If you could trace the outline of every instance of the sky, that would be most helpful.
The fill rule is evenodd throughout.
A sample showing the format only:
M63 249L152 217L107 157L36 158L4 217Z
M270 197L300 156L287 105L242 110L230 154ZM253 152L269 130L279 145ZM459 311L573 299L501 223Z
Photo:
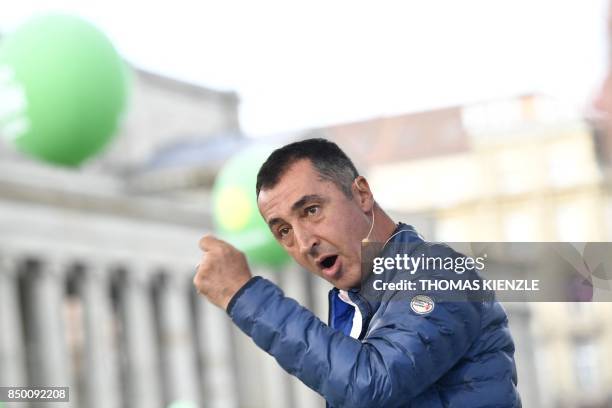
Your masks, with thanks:
M61 0L21 0L4 7L0 15L0 31L8 33L33 14L55 11L69 12L90 20L108 35L124 58L134 65L167 76L216 89L236 91L240 97L240 122L245 132L252 136L276 135L310 128L386 115L398 114L538 92L554 96L581 109L587 106L606 68L605 20L607 0L427 0L379 1L311 0L304 2L271 0L175 1L168 2Z

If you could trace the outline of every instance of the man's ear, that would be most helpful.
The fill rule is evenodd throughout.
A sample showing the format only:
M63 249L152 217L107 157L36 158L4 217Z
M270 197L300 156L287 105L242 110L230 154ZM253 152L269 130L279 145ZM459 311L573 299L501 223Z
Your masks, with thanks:
M359 176L354 180L353 187L353 191L356 197L361 208L365 212L369 212L373 210L374 206L374 199L368 183L365 177Z

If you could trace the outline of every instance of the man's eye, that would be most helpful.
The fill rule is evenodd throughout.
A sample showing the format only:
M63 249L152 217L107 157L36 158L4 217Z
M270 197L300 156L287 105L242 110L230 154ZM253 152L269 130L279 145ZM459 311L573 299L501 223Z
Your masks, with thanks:
M278 234L281 238L286 236L289 232L289 228L287 227L285 227L278 230Z
M305 211L307 214L308 215L315 215L319 213L320 207L317 205L313 206L311 206L306 208Z

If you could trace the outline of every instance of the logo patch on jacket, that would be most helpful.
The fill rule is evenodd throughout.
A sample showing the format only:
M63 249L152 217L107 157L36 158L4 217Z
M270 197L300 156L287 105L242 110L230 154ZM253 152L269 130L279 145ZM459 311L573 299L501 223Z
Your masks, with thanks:
M411 299L410 305L411 309L417 314L422 315L427 314L432 312L435 306L435 304L432 298L428 296L424 295L417 295Z

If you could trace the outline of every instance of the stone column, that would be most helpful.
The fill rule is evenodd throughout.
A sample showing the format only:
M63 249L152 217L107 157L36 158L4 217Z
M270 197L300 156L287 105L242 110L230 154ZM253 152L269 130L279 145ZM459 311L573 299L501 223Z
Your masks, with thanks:
M14 259L5 255L0 257L0 386L23 386L27 385L25 366L24 342L22 324L23 318L19 304L17 276L17 264ZM6 408L25 408L24 403L6 403Z
M187 280L184 274L175 271L162 276L161 285L159 293L159 303L161 342L165 385L168 393L167 397L170 402L177 401L188 401L193 402L194 406L199 403L197 362L197 358L193 342L193 327L192 323L189 292L186 284Z
M122 311L124 320L125 340L127 363L127 406L131 408L160 408L163 403L159 372L159 364L156 335L154 323L154 310L148 284L149 275L143 265L131 265L125 272L125 277L122 287Z
M84 272L80 279L80 286L84 307L85 343L85 388L86 394L83 399L86 406L92 408L119 408L121 404L119 380L119 375L115 326L112 314L112 303L110 297L109 272L102 263L94 263L85 267Z
M233 370L232 343L230 336L230 325L229 318L225 312L213 305L200 295L196 303L197 310L196 315L199 320L198 328L201 341L198 348L203 355L204 372L203 381L204 406L208 408L237 408L239 404L239 396L238 383Z
M65 290L66 265L53 258L40 263L32 263L28 272L28 293L29 311L26 321L29 326L30 337L29 342L32 349L28 351L33 359L31 367L33 385L50 386L70 386L70 402L66 406L74 406L78 398L76 388L73 383L70 368L70 358L67 347L63 306ZM38 407L54 407L57 403L37 403L32 405Z

